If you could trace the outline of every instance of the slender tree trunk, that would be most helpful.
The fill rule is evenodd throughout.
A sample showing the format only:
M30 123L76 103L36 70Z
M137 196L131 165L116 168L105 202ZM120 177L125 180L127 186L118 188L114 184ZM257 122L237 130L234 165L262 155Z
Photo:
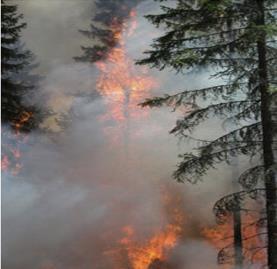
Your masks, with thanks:
M273 142L273 131L274 129L272 117L270 109L270 95L269 90L267 66L266 55L266 34L262 33L257 43L258 57L259 62L258 67L260 89L261 99L261 116L263 135L263 153L265 173L266 204L267 220L268 242L268 267L271 269L277 269L277 230L276 209L277 205L276 184L275 173L271 170L274 163ZM258 25L265 25L264 4L264 0L257 0L259 15L258 21Z
M235 269L242 269L243 267L243 250L242 233L242 229L241 212L240 210L241 206L239 200L238 203L235 208L233 212L233 220L234 246L234 259ZM236 157L233 162L233 169L232 173L233 185L234 192L238 192L239 190L239 185L237 181L239 176L238 169L238 161L237 157Z
M242 269L243 267L243 247L242 243L241 218L241 214L240 210L235 210L233 213L233 220L234 226L233 224L234 234L234 247L235 269Z
M234 242L233 240L234 248L234 269L242 269L243 267L243 251L242 234L242 230L241 213L240 208L241 206L239 201L238 200L236 207L233 212L233 232ZM238 168L238 161L237 157L236 157L233 162L232 178L233 182L233 186L234 192L238 192L239 190L238 177L239 179ZM232 17L227 18L227 28L230 32L229 36L230 40L230 41L235 39L234 33L232 31L232 27L234 24ZM229 50L230 57L233 57L232 56L234 52L234 45L230 45Z

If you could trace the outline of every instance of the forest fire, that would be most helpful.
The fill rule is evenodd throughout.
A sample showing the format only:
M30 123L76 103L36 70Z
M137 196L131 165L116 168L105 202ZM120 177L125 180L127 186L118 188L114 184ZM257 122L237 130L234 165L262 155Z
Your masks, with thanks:
M269 1L220 1L91 0L83 1L17 1L2 0L2 145L1 168L3 180L3 268L8 269L34 268L43 269L247 269L274 268L277 263L275 232L276 203L275 116L274 68L276 64L274 47L275 33L272 29L275 9Z
M100 76L97 82L97 90L104 98L109 112L102 116L102 120L107 120L111 119L118 123L123 127L125 134L128 133L128 126L130 119L141 118L145 115L146 111L138 111L138 103L145 98L150 89L152 89L157 86L157 82L146 73L147 69L136 67L132 59L128 55L125 40L133 34L137 26L136 17L136 13L133 9L129 14L129 20L125 21L122 25L118 23L117 18L114 18L111 27L113 35L113 39L117 42L117 46L111 49L106 58L102 61L99 61L95 64L100 71Z
M242 213L242 227L243 247L244 263L249 265L258 264L262 265L266 263L265 234L262 229L263 223L260 223L259 218L259 214L246 214ZM226 222L210 228L205 227L202 231L203 236L214 246L220 251L219 258L219 263L224 264L223 268L233 268L234 260L234 249L233 244L234 240L233 225L233 221L231 215Z
M18 139L18 134L13 136L15 137L10 138L8 143L6 144L2 144L3 149L1 161L1 171L6 172L11 172L12 175L18 175L22 167L21 160L20 141L16 140Z
M135 269L139 269L152 268L149 266L153 266L156 261L165 262L167 258L167 252L175 246L178 238L178 234L180 231L180 227L173 225L168 225L164 231L159 232L151 238L144 244L138 244L134 242L132 238L135 232L133 228L129 226L124 227L123 231L124 231L126 235L120 242L121 246L127 251L127 255L130 265L131 263L131 268Z
M23 128L25 124L29 121L32 116L33 113L32 112L24 111L21 115L19 119L20 120L17 120L14 124L15 129L17 134L20 134L21 129Z
M100 76L97 82L97 90L103 96L106 103L108 112L100 118L103 120L112 120L119 124L120 128L113 133L113 139L118 140L123 135L124 142L128 144L129 127L130 121L136 119L141 119L147 115L147 111L138 108L138 103L145 98L150 90L156 87L158 83L153 78L148 75L146 68L138 68L128 54L125 42L126 39L132 36L137 26L135 9L130 11L129 18L121 26L117 21L114 17L111 27L113 34L113 39L117 41L117 46L112 48L105 59L96 63L100 72ZM111 257L115 265L114 268L123 268L142 269L167 268L167 259L168 252L176 246L178 239L183 231L184 213L177 209L171 216L173 222L158 228L148 237L143 240L137 238L136 227L129 225L125 225L122 229L123 237L119 240L117 249L105 251L105 255ZM167 203L172 199L172 194L164 193L164 202ZM121 127L122 133L118 133Z
M28 137L27 133L22 132L22 130L25 126L32 116L31 112L24 111L18 120L14 122L14 131L12 132L3 132L2 135L7 137L6 138L6 143L2 143L2 150L3 150L1 158L1 171L6 171L6 172L10 171L13 176L18 175L22 167L21 158L21 145L27 143Z
M186 220L185 213L182 204L182 199L181 194L172 190L168 190L162 191L162 196L164 208L168 213L166 223L162 224L165 220L161 220L160 226L155 228L150 236L146 236L142 239L138 236L137 229L131 225L122 226L121 233L123 234L117 245L119 246L116 249L108 250L104 254L111 258L115 264L114 268L150 269L165 269L172 268L169 261L170 253L181 242L185 232L184 228ZM175 209L172 209L173 205Z

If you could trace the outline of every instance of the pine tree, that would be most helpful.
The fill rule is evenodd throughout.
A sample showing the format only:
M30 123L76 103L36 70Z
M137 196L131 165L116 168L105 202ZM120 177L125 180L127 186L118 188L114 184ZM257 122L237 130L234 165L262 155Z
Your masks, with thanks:
M276 104L276 77L276 15L275 0L178 0L175 7L162 6L163 13L158 15L148 15L147 18L158 27L163 26L167 33L153 41L152 49L146 52L148 56L137 63L146 64L162 69L170 67L178 71L206 68L212 69L214 77L221 78L225 83L211 87L201 89L187 90L180 93L146 100L142 105L151 107L166 105L176 107L184 105L190 108L190 112L176 122L176 127L170 132L189 139L196 126L211 117L217 117L225 122L232 122L234 129L210 141L202 141L202 145L195 151L183 154L182 160L174 174L174 178L181 182L185 181L196 182L210 169L223 162L229 163L234 156L243 155L250 158L260 157L261 162L243 173L239 180L245 190L222 200L216 206L217 212L228 212L230 203L237 206L246 195L264 195L266 204L268 268L277 269L277 226L276 213L277 209L276 180L274 153L276 146ZM258 188L260 179L263 179L264 188Z
M116 32L120 32L122 28L123 24L125 20L129 15L132 8L136 6L141 0L108 0L104 1L98 0L95 4L95 9L97 12L92 19L92 22L89 30L80 30L81 33L87 37L92 41L93 45L88 47L82 46L81 48L83 53L81 56L73 58L77 61L84 62L90 62L92 63L105 58L110 50L117 45L118 41L116 38Z
M25 49L20 39L20 32L26 27L26 23L21 21L23 15L18 13L16 5L8 4L2 0L1 3L1 14L2 18L1 31L1 51L2 55L1 70L2 79L1 83L2 91L1 101L2 109L2 122L9 125L14 129L19 129L22 131L28 131L37 127L39 123L40 113L38 109L33 105L27 105L28 99L35 88L35 85L39 77L31 74L31 71L34 66L34 56L30 51Z

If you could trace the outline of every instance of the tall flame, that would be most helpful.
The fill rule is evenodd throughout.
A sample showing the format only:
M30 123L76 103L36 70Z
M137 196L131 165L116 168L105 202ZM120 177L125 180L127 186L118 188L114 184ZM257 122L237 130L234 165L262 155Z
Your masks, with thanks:
M184 226L186 220L182 206L182 196L175 192L170 192L173 190L165 188L162 192L162 202L165 210L168 211L169 215L166 219L160 219L160 227L155 227L151 235L145 236L142 240L136 231L139 229L131 225L125 225L121 230L122 236L118 243L118 248L107 251L104 253L113 259L114 268L121 268L144 269L167 267L170 253L178 244L184 234ZM165 264L165 266L161 265Z
M140 244L135 242L135 240L133 239L135 231L132 227L128 226L124 227L123 230L126 234L124 238L120 242L123 248L127 251L127 256L132 269L147 269L151 264L157 260L164 261L167 259L167 252L169 251L176 245L180 228L178 225L174 225L168 224L164 230L158 232L151 238L145 242Z
M100 75L97 84L97 91L103 96L109 111L101 118L107 121L111 119L119 124L123 128L124 132L128 132L128 126L130 118L141 118L145 112L145 111L138 110L137 105L146 95L150 89L154 88L158 83L146 74L146 69L136 67L133 61L128 55L125 42L126 39L133 34L137 26L136 17L136 13L133 9L129 15L130 21L127 21L122 25L118 23L115 17L111 26L114 38L117 42L117 46L112 49L105 60L97 62L96 65L100 71Z

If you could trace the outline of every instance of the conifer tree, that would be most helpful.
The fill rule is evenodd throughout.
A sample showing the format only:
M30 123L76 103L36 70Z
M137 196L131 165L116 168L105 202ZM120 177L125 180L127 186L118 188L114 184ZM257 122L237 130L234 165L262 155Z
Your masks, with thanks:
M23 44L20 39L21 30L26 27L26 23L21 21L23 15L18 13L17 6L2 0L1 3L1 14L2 18L1 31L1 55L2 53L1 72L2 78L1 83L2 93L1 98L2 112L2 122L7 124L15 129L19 129L19 123L21 131L28 131L37 127L39 123L40 113L38 109L27 100L35 89L39 77L30 73L34 65L34 56L29 50L25 49ZM31 105L27 105L28 102Z
M104 1L98 0L95 5L96 14L93 16L91 25L89 30L80 30L81 33L87 37L92 41L92 46L82 46L82 55L74 58L76 61L85 62L90 62L92 63L105 58L110 49L116 46L118 42L116 38L116 31L120 32L125 19L128 18L130 12L132 8L136 6L141 0L108 0Z
M191 109L182 119L177 120L176 125L170 132L189 139L196 126L211 117L217 117L225 122L231 122L235 127L231 130L210 141L204 141L195 151L183 154L177 169L174 173L174 178L181 182L185 181L196 182L210 169L223 162L229 163L234 156L243 155L248 158L255 158L257 165L251 167L241 175L239 181L245 190L224 198L214 207L218 215L223 214L237 206L245 196L265 195L266 211L268 268L277 269L277 213L276 178L274 152L276 145L276 76L276 11L275 0L176 0L176 7L162 5L162 14L146 16L155 26L166 28L166 33L152 42L152 49L146 52L148 56L137 63L146 64L162 69L170 67L178 71L207 68L213 71L213 76L222 79L223 84L201 89L186 90L176 94L146 100L142 105L152 107L166 105L176 107L184 105ZM257 188L262 180L264 188Z

